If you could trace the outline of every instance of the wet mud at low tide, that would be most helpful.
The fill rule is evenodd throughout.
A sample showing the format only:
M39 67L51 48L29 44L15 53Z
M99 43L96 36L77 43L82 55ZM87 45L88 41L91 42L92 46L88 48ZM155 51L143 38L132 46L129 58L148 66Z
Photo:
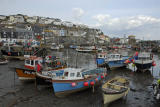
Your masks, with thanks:
M93 94L92 89L85 90L77 93L72 94L68 96L61 98L59 98L55 97L52 87L46 87L38 85L38 89L35 88L35 86L34 82L24 83L20 81L19 81L17 76L10 67L17 66L19 66L25 62L21 61L17 61L13 60L8 63L8 65L0 65L0 107L101 107L103 106L102 99L101 87L96 88L94 93ZM152 83L155 83L158 78L160 78L160 71L159 67L160 65L159 56L155 54L156 67L154 67L153 71L151 70L147 72L143 73L134 72L130 67L125 68L115 69L111 71L108 71L108 75L105 79L107 80L115 76L123 76L129 79L130 81L130 87L131 89L126 98L121 99L114 102L108 105L110 107L160 107L160 103L154 99L153 93L152 90ZM61 52L52 52L54 53L51 55L56 55L63 59L67 61L67 62L70 66L74 66L88 68L95 68L96 66L95 60L95 56L94 54L84 53L78 53L73 50L69 50L67 53L67 51Z

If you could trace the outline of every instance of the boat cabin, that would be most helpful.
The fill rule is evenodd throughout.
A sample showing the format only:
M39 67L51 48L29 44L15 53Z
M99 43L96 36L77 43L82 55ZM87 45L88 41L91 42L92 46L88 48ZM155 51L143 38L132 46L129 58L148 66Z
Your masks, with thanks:
M63 78L63 79L72 80L83 79L82 73L82 69L81 69L68 68L64 69Z
M29 69L33 69L31 70L35 69L35 67L38 63L42 63L43 59L41 57L31 56L25 59L25 67Z
M144 53L139 53L138 56L138 60L144 60L142 61L147 60L152 60L152 57L153 55L149 53L143 52Z
M109 61L122 60L122 55L120 54L108 54L107 57L108 62Z
M101 52L103 53L99 53L96 55L98 56L96 57L102 59L100 58L104 59L107 58L107 53L105 52Z

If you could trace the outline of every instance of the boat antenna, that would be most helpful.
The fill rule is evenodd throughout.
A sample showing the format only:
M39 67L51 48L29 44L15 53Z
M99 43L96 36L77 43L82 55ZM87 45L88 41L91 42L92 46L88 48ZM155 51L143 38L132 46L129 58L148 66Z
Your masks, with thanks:
M78 52L76 52L76 69L77 67L77 60Z
M67 50L67 69L68 67L68 48Z

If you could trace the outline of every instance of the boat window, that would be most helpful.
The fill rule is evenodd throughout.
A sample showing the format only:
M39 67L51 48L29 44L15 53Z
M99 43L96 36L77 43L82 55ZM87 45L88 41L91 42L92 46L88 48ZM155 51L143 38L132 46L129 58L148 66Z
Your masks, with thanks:
M116 55L116 58L119 58L119 55Z
M102 57L102 55L99 56Z
M30 64L30 60L26 60L25 62L26 64Z
M74 77L75 73L70 73L70 77Z
M111 58L115 58L115 56L113 55L111 55Z
M38 61L35 61L35 65L39 64L38 63Z
M31 65L34 65L34 61L32 59L31 61Z
M64 75L66 77L68 77L68 72L65 72Z
M81 77L81 76L80 72L77 72L77 77Z

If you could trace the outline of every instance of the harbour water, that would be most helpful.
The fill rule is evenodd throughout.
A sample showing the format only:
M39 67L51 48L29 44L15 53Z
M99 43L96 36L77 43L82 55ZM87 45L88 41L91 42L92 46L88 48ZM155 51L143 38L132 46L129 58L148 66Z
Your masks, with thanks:
M103 106L102 99L101 87L95 89L94 94L91 89L86 90L81 92L75 93L63 98L58 98L54 95L52 87L48 87L38 86L38 89L35 88L35 86L34 82L27 83L23 83L19 81L17 76L13 71L15 70L10 67L19 66L21 65L25 62L13 60L8 63L8 65L1 65L0 68L0 107L101 107ZM159 70L160 62L160 56L156 54L154 56L155 63L156 61L156 65L154 68L147 72L142 73L138 72L134 72L134 70L132 66L131 65L126 68L115 69L111 71L108 71L108 76L107 74L106 80L111 78L115 76L123 76L129 79L130 81L130 86L131 90L130 91L125 99L124 98L116 101L110 104L109 107L159 107L160 103L154 99L153 93L152 90L152 83L155 83L160 76L160 68ZM52 52L52 55L55 55L63 59L67 62L69 66L77 67L90 68L94 68L96 67L95 58L95 54L85 53L79 53L74 50L70 49L68 51L66 50L59 52Z

